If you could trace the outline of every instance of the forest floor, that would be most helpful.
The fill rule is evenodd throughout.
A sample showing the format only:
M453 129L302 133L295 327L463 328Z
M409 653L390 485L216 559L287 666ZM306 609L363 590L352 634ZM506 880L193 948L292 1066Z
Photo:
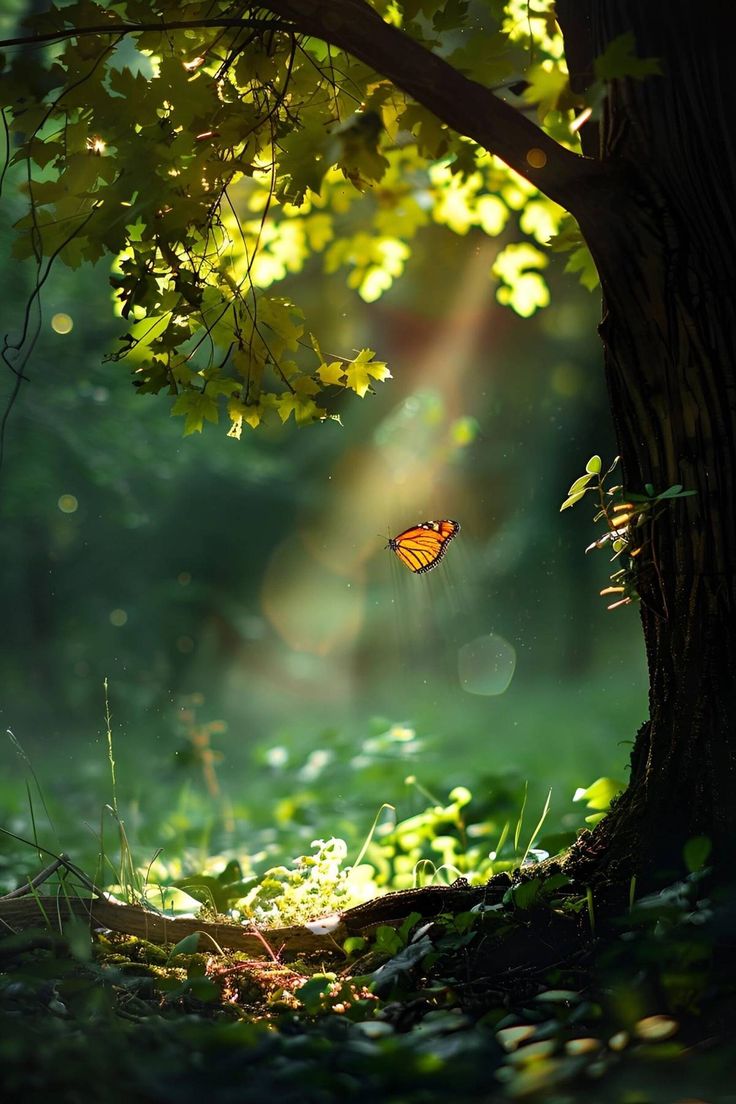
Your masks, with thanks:
M499 873L486 888L464 882L385 895L316 924L308 921L283 929L247 927L256 936L247 952L229 950L209 934L214 930L226 940L228 915L206 907L176 944L105 930L93 933L79 918L60 923L72 894L70 877L62 877L54 895L39 890L0 901L0 920L8 931L3 910L43 906L48 921L0 938L0 1082L9 1100L189 1102L271 1101L329 1104L346 1099L422 1104L446 1098L459 1101L545 1100L551 1104L607 1101L630 1104L733 1104L733 1022L736 975L733 964L733 894L708 891L708 870L696 871L660 892L635 899L619 917L598 912L591 894L576 891L561 872L541 876L528 866L519 879ZM232 864L220 878L219 901L234 900L243 890ZM298 932L307 937L301 954Z
M61 1104L183 1104L336 1103L346 1100L413 1104L538 1101L554 1104L736 1104L732 1072L736 982L734 894L712 889L705 847L690 846L678 881L656 893L644 894L632 879L624 906L613 914L589 887L574 885L547 860L603 815L622 784L604 776L576 793L577 804L559 813L511 773L482 777L474 794L458 783L441 799L416 779L408 752L425 748L407 725L377 726L358 749L333 737L332 757L315 745L288 770L284 748L265 749L263 771L271 771L267 807L262 775L251 769L252 787L237 805L207 789L220 781L207 727L196 725L186 745L202 784L164 790L165 768L140 777L151 786L147 801L118 803L114 773L104 832L89 832L79 777L59 771L60 793L42 793L32 770L27 791L0 778L1 797L10 812L0 839L0 877L8 897L0 900L0 1086L6 1099ZM361 808L372 800L375 819L367 838L341 794ZM393 776L409 795L399 816L390 805ZM81 915L104 904L108 911L93 928ZM313 839L328 824L344 838ZM31 888L28 880L52 866L53 872ZM76 862L58 860L60 840ZM76 901L77 920L60 922ZM96 885L110 895L95 905ZM246 814L265 826L249 829ZM376 814L375 793L385 798Z

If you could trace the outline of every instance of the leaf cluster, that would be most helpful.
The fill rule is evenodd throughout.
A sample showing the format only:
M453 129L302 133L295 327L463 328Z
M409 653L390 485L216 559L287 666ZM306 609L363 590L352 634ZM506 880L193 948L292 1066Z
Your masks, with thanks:
M0 77L0 95L28 208L18 224L14 254L35 264L41 282L52 259L72 266L114 257L113 285L117 312L129 326L113 359L127 359L139 394L167 392L187 435L227 416L232 438L270 419L308 423L338 416L345 390L363 397L390 373L365 368L367 352L322 358L295 302L266 290L322 254L326 273L347 269L347 282L368 302L378 298L406 268L414 235L432 222L464 235L473 230L497 237L511 227L515 216L524 242L505 241L492 268L499 301L525 317L548 304L543 245L574 250L567 266L590 288L596 279L586 248L559 208L471 141L451 131L420 103L411 101L372 67L295 30L258 8L234 13L229 0L214 3L125 0L111 8L94 0L76 0L75 4L50 8L27 23L32 32L59 38L39 54L43 65L28 67L20 54L7 61ZM547 0L531 15L519 1L478 7L456 0L449 4L388 2L376 5L384 18L473 78L506 94L517 86L548 132L574 148L570 119L580 105L570 96L560 36ZM630 43L620 43L599 59L598 82L656 72L653 60L635 58ZM356 230L352 204L362 196L361 224ZM101 30L71 38L71 27Z

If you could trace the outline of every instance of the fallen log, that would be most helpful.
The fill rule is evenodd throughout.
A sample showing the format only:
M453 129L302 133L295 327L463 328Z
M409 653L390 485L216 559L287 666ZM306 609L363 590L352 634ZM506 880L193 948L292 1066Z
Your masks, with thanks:
M484 901L499 901L508 885L500 886L471 887L467 885L433 886L390 893L339 913L316 918L303 924L280 928L258 929L250 922L242 924L226 920L211 921L192 916L172 917L139 905L121 903L108 896L32 895L0 900L0 930L9 933L42 926L60 932L70 920L83 921L92 929L105 929L164 944L173 944L197 932L209 939L212 951L241 951L255 958L275 956L289 958L312 954L343 955L342 945L349 936L369 936L380 924L398 926L413 913L430 918L444 912L462 912Z

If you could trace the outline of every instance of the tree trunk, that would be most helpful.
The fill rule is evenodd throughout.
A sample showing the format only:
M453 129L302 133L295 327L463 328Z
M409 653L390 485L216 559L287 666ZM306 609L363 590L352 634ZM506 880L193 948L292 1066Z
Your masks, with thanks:
M736 191L735 146L731 135L732 57L725 28L681 0L665 4L598 0L587 13L564 0L558 7L578 79L614 37L633 30L637 56L659 58L662 76L614 81L600 127L600 155L611 171L615 194L606 211L593 205L578 217L600 270L604 296L603 338L610 399L622 462L624 488L639 493L650 482L657 493L676 483L697 494L665 504L643 534L648 540L638 561L642 619L650 676L650 719L639 732L632 755L630 789L589 840L583 841L573 861L612 874L627 871L652 876L683 872L682 847L689 837L708 835L717 857L728 858L736 832L736 323L730 298L736 285L736 227L732 206Z

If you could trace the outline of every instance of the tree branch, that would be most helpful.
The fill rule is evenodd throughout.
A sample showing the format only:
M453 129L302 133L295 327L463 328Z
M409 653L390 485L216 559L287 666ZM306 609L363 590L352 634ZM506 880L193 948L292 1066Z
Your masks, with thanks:
M251 29L267 31L283 30L288 32L293 30L291 23L281 23L273 19L244 17L218 18L213 17L193 20L160 20L148 23L110 21L104 24L75 27L33 35L0 40L0 48L41 45L59 42L75 38L97 35L125 35L138 33L159 31L163 33L173 30L194 29Z
M573 213L585 202L587 182L600 181L605 174L600 162L582 157L560 145L512 106L497 97L488 89L464 76L443 59L388 23L364 0L261 0L261 6L282 18L293 21L293 30L312 35L340 48L378 71L419 102L455 131L474 140L536 186L541 191Z

